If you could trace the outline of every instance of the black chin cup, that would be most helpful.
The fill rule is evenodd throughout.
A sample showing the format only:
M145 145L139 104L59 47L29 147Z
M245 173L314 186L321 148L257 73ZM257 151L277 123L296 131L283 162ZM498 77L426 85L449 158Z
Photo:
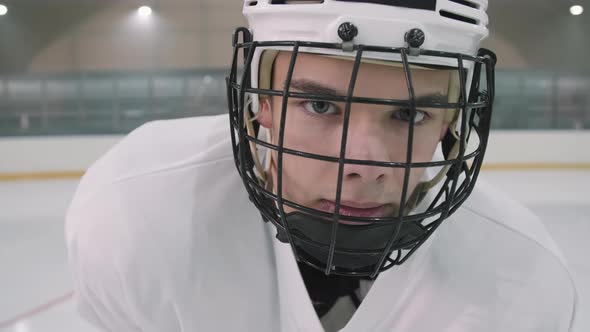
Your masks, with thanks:
M400 223L385 223L381 221L360 225L339 224L337 232L333 261L332 265L344 270L352 272L359 270L374 270L385 250L388 242L394 234ZM286 215L287 226L291 233L295 248L302 259L315 266L325 268L328 261L333 221L324 217L315 216L298 212L293 212ZM418 222L402 221L398 236L394 241L389 253L399 250L405 250L410 249L420 242L426 234L426 229ZM276 236L280 241L288 243L286 234L280 229Z

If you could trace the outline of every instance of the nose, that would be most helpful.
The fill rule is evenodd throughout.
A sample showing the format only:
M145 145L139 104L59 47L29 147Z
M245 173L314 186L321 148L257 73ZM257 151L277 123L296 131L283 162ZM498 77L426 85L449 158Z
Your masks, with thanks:
M362 182L384 182L386 175L383 167L372 166L362 165L344 165L344 178L347 180L359 180Z
M346 159L377 161L389 161L389 156L386 139L377 124L372 124L368 122L359 121L355 122L351 121L349 126L346 150ZM360 181L364 183L381 182L386 179L389 168L376 166L353 164L344 164L344 178L347 180L353 180Z

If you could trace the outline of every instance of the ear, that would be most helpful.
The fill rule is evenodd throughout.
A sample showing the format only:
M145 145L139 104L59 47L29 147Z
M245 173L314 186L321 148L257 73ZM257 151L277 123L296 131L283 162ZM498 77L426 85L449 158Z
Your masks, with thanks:
M258 116L257 114L257 119L258 123L267 129L271 129L272 127L272 115L270 102L270 98L263 98L261 99L260 100L260 108Z

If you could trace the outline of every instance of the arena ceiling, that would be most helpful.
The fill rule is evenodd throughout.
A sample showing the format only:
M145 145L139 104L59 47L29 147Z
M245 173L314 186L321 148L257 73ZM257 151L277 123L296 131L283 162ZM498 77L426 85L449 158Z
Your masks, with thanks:
M200 2L204 3L235 2L238 10L242 0L52 0L0 0L0 4L6 5L9 9L8 15L0 17L0 74L23 72L34 56L66 31L79 24L90 17L114 4L128 4L133 7L142 4L176 4ZM569 5L576 3L584 5L587 12L580 17L576 17L578 23L569 29L575 33L577 30L590 31L590 0L567 0L563 1L547 0L490 0L489 12L492 19L489 29L520 46L525 39L538 38L542 44L544 35L551 34L558 29L565 39L569 37L568 27L564 27L572 18L568 12ZM582 45L586 52L590 52L590 46ZM559 57L559 50L554 53Z

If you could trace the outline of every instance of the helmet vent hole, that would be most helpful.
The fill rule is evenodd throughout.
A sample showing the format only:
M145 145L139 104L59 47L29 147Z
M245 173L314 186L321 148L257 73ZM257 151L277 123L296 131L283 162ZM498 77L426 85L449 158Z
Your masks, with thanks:
M303 4L320 4L324 3L324 0L271 0L270 4L284 5Z
M476 25L478 24L478 20L468 17L443 10L440 10L439 12L441 16L451 19L459 21Z
M251 1L247 3L247 6L256 6L258 3L258 1Z
M452 2L453 2L466 6L477 9L479 9L479 4L466 0L448 0Z

